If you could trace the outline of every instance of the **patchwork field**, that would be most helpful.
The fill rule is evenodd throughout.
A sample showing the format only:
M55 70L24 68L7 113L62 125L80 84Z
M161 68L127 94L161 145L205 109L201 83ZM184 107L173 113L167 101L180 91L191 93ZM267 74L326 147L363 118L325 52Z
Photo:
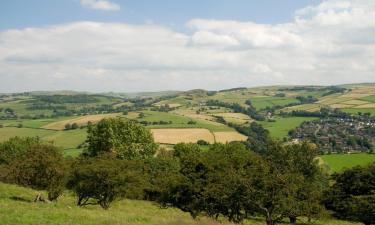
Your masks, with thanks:
M211 132L207 129L201 128L187 128L177 129L171 128L169 129L151 129L156 142L163 144L176 144L181 142L190 143L195 143L199 140L204 140L210 143L216 143L214 142L223 143L234 141L246 141L247 137L235 131L227 131Z
M207 129L211 131L232 131L233 129L227 126L217 122L211 121L211 117L205 115L199 116L199 114L192 113L188 115L189 114L177 114L174 111L169 113L164 112L146 111L142 111L145 116L138 121L156 122L161 121L172 122L171 124L155 125L149 125L148 128L203 128ZM193 124L188 122L193 121Z
M87 125L88 122L96 123L103 119L103 118L116 117L122 115L119 113L115 113L111 114L106 114L88 115L79 117L65 120L54 122L43 126L42 128L46 129L57 130L64 130L66 124L71 124L76 123L80 126L83 125Z

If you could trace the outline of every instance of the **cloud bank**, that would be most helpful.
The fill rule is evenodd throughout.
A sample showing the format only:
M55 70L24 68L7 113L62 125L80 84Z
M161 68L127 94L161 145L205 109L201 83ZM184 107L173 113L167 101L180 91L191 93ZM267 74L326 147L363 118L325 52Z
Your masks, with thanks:
M277 24L261 24L249 22L196 19L186 22L190 32L181 33L159 25L134 25L119 23L78 22L47 27L31 28L19 30L8 30L0 33L0 92L66 89L94 91L140 91L201 88L216 89L232 87L283 84L330 84L375 81L375 2L371 0L329 0L315 6L310 6L296 11L294 20L289 23Z
M86 8L96 10L112 11L116 11L120 10L120 6L119 5L109 1L103 0L80 0L81 5Z

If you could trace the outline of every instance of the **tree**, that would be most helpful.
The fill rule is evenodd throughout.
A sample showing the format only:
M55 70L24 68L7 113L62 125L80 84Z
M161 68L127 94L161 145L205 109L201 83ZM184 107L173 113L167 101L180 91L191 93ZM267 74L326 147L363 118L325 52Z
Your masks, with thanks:
M190 143L179 143L175 145L173 149L174 149L173 154L174 157L181 158L185 156L185 155L194 154L199 154L200 150L200 148L198 144Z
M143 191L140 184L142 179L142 174L138 173L134 170L129 170L126 165L128 163L133 163L129 161L125 161L102 155L103 156L91 158L82 158L74 164L67 186L77 195L77 205L82 206L90 204L99 204L104 209L108 209L113 201L119 198L125 197L129 193L132 191Z
M72 127L70 123L66 123L68 124L65 124L65 130L69 130L73 128Z
M71 129L78 129L79 127L80 126L76 123L74 123L71 125Z
M375 162L366 167L356 167L346 170L342 173L332 175L335 182L327 193L324 201L327 208L334 211L334 214L337 218L361 222L367 225L375 224L375 192L374 194L375 186Z
M252 195L252 202L253 210L260 212L266 217L266 221L268 225L272 225L278 223L286 217L289 217L293 223L298 216L306 216L309 218L318 217L323 208L320 203L322 193L326 185L326 180L315 158L316 154L316 150L314 146L308 143L295 144L291 145L283 145L282 143L273 141L268 143L266 155L264 157L268 166L263 172L264 174L255 182L256 186Z
M7 173L5 177L5 182L13 183L38 190L46 190L48 193L48 200L52 201L57 200L64 190L67 172L66 171L66 167L64 163L64 158L59 150L52 145L39 142L37 139L13 139L12 141L5 144L6 148L11 144L18 140L21 143L16 143L13 148L7 148L10 149L15 149L16 154L9 157L5 157L7 165L5 166ZM35 200L39 200L40 196L39 194ZM24 149L18 148L22 146L25 147Z
M119 118L107 118L100 121L97 125L88 127L88 135L87 140L88 146L86 154L90 156L97 156L103 153L110 153L121 159L127 159L146 158L154 155L158 146L154 141L152 134L149 130L133 121L126 121Z

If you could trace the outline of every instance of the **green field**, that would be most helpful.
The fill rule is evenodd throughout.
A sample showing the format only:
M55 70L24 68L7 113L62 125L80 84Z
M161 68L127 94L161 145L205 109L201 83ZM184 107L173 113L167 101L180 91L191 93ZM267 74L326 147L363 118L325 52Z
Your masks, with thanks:
M155 122L161 121L172 121L172 124L160 125L150 125L146 127L151 128L205 128L209 130L214 132L217 131L230 131L234 129L222 124L204 120L202 119L193 119L183 116L171 113L162 112L148 111L143 111L145 117L138 120L142 121ZM189 124L187 123L192 120L196 122L196 124Z
M346 168L351 168L359 165L363 166L375 161L375 154L369 154L364 153L360 154L336 154L326 155L320 156L323 160L329 167L331 172L339 172L345 169Z
M109 210L104 210L97 206L89 206L80 208L75 205L75 199L70 193L66 193L55 203L34 203L33 200L37 192L33 190L12 185L0 183L0 220L2 225L52 225L115 225L205 225L228 225L233 224L219 218L219 222L205 217L200 217L196 220L192 219L189 214L173 208L166 209L162 209L157 205L147 201L127 200L116 201ZM333 220L325 219L327 220L314 221L314 225L357 225L357 223L351 223L343 221ZM245 222L246 225L265 225L263 218L255 218ZM290 223L281 223L285 225Z
M372 95L368 96L365 97L359 99L362 100L375 103L375 95Z
M375 108L345 108L347 109L342 109L342 111L353 114L357 114L358 112L365 113L372 113L370 114L375 115Z
M4 141L10 138L15 136L26 137L34 137L39 136L42 140L54 143L58 147L62 148L63 150L69 152L65 154L74 155L79 151L74 151L77 147L77 146L81 144L85 141L86 137L86 129L81 129L66 131L55 131L42 129L26 128L5 127L0 129L0 141Z
M288 132L293 129L299 126L302 122L307 121L318 119L315 117L277 117L279 118L275 118L276 122L266 122L268 121L259 122L263 127L269 130L271 137L277 138L281 139L288 136Z
M284 97L257 97L253 98L250 98L251 101L253 106L257 109L263 109L267 107L270 107L278 105L283 106L292 103L296 103L300 102L298 100L294 98Z

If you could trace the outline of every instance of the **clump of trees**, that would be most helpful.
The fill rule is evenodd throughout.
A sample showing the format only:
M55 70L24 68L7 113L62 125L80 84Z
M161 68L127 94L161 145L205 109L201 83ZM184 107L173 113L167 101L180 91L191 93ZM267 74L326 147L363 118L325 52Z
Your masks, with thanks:
M66 162L59 149L52 145L51 144L43 143L37 138L24 138L16 137L0 144L0 180L4 182L16 184L38 190L45 190L48 194L48 200L53 201L59 197L64 189L67 175ZM41 195L37 195L35 201L43 199Z
M180 162L180 168L177 179L180 181L169 184L166 191L158 201L164 206L173 206L190 213L194 217L201 215L206 215L216 218L220 216L227 217L230 221L239 223L251 215L263 215L268 225L272 225L280 222L285 218L289 218L295 222L297 217L302 216L310 218L318 217L323 210L320 203L323 188L327 185L326 180L315 159L316 152L315 147L306 143L297 145L285 146L277 142L269 143L267 155L262 156L250 151L241 143L234 142L227 144L213 144L208 152L202 152L192 145L183 144L175 146L176 156Z
M76 123L71 123L73 124L68 123L66 124L65 125L65 130L71 130L78 129L80 126Z
M375 162L365 167L356 167L347 170L342 173L333 175L334 184L332 186L326 194L325 203L327 209L333 210L334 214L337 218L360 222L364 223L366 225L370 225L375 223Z

